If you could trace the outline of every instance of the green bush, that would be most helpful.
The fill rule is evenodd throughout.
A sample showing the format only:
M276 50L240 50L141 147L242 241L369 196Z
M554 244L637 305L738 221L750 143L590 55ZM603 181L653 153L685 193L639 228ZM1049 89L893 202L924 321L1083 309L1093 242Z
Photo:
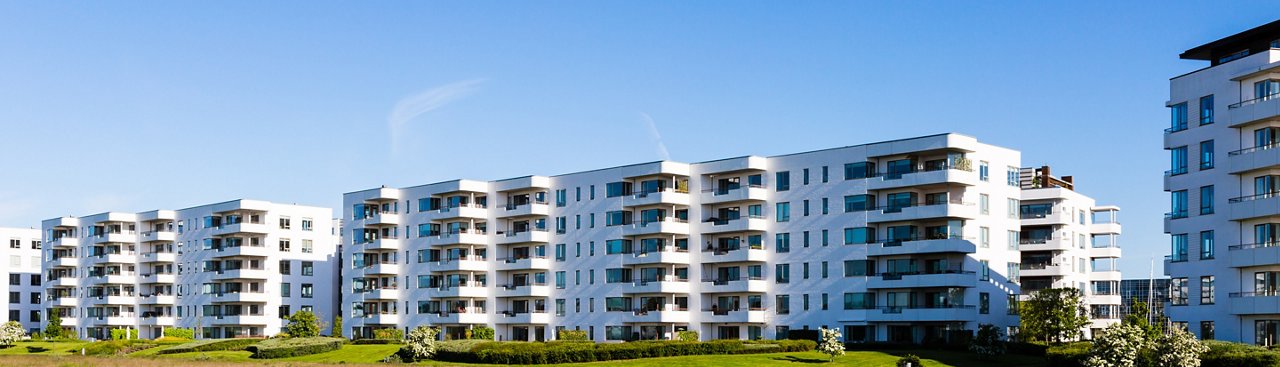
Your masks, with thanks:
M442 360L466 363L479 363L475 354L471 352L476 346L486 343L492 343L492 341L471 339L464 339L460 340L449 340L436 343L436 354L433 358L438 360ZM412 352L408 350L407 355L411 356ZM405 348L401 348L403 354ZM412 362L411 359L406 362Z
M170 354L196 352L211 351L228 351L243 350L247 347L264 339L244 338L239 339L207 339L195 341L174 346L161 350L156 354Z
M699 341L699 335L697 331L687 330L685 331L681 331L677 333L677 340L689 342L694 342Z
M782 350L782 352L802 352L815 350L818 343L811 340L778 340L770 342L770 343L778 345Z
M270 339L248 346L245 350L252 352L251 358L260 359L269 359L293 357L327 352L340 349L344 343L345 339L325 337L311 337L307 338Z
M803 340L745 342L738 340L720 340L705 342L665 341L637 341L622 343L596 343L585 341L562 340L549 342L478 342L448 341L439 343L435 360L466 363L510 364L555 364L693 355L765 353L814 350L816 342Z
M896 364L897 367L917 367L922 366L922 364L919 357L913 354L906 354L899 359Z
M138 329L111 329L111 340L123 340L138 339Z
M1201 367L1269 367L1280 366L1280 352L1271 351L1263 347L1246 344L1217 341L1201 341L1209 347L1209 351L1201 355Z
M1035 356L1045 356L1048 346L1043 344L1022 342L1006 342L1007 353L1011 354L1015 354Z
M373 331L374 337L375 339L394 340L400 340L404 339L404 333L401 329L395 328L385 328L383 329L377 329Z
M358 339L350 342L352 344L358 345L381 344L385 345L388 344L399 344L404 341L401 339Z
M1084 361L1088 358L1091 346L1091 342L1077 342L1054 346L1047 348L1045 354L1050 367L1078 367L1083 366Z
M585 330L560 330L559 333L559 340L574 341L583 341L588 340L587 331Z
M91 343L84 347L85 354L95 356L114 356L123 355L142 350L157 347L158 345L150 341L136 340L110 340L108 341L102 341Z
M166 337L180 338L187 339L195 339L195 334L193 329L177 328L173 328L167 327L163 329L163 335Z
M483 340L494 340L495 334L495 330L492 328L484 326L477 326L470 330L470 339Z

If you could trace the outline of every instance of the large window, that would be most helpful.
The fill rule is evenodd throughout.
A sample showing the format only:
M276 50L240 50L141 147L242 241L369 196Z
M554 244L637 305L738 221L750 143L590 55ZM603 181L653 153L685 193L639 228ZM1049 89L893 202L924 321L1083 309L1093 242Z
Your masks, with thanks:
M1175 262L1186 261L1188 254L1187 234L1176 234L1171 236L1171 256L1170 260Z
M1188 197L1186 189L1177 191L1171 192L1171 211L1167 216L1172 219L1184 218L1188 216Z
M875 275L875 262L868 260L844 260L844 277L870 276Z
M632 191L632 183L628 182L612 182L606 184L606 197L617 197L621 196L630 195Z
M862 179L875 176L875 165L870 162L858 162L856 163L851 163L845 164L845 180Z
M1188 117L1187 103L1183 102L1175 105L1170 108L1171 116L1171 127L1166 131L1173 132L1186 130Z
M1208 95L1200 98L1200 125L1212 124L1214 121L1214 95Z
M844 197L845 203L845 212L849 212L873 210L876 206L875 201L875 197L871 195L851 195Z
M844 242L846 245L851 244L866 244L875 242L875 229L868 227L858 227L854 228L844 228Z
M1170 282L1170 299L1171 305L1188 305L1188 289L1187 278L1172 278Z
M861 292L857 293L844 293L844 309L848 310L867 309L875 309L875 294L868 292Z
M606 254L628 254L633 252L633 242L630 240L622 239L606 240Z
M1214 214L1214 186L1210 185L1208 186L1202 186L1200 189L1200 209L1199 211L1200 215Z
M1170 157L1171 167L1167 174L1168 175L1174 175L1185 174L1187 171L1187 167L1188 159L1186 146L1170 149Z
M1210 230L1211 231L1204 231L1200 232L1200 259L1204 260L1213 259L1215 258L1215 248L1214 231Z
M915 162L910 159L904 159L900 160L895 160L887 163L887 171L884 179L896 179L901 178L902 175L914 172Z
M1277 94L1280 94L1280 80L1269 79L1257 82L1254 83L1254 93L1255 99L1264 100L1268 100Z
M1208 305L1215 303L1215 284L1214 286L1215 276L1202 276L1200 279L1200 304Z
M1214 147L1215 145L1213 140L1207 140L1209 141L1204 141L1199 144L1199 169L1202 170L1212 169L1215 165L1214 160Z
M776 203L776 222L788 222L790 218L790 203L788 202Z
M790 186L790 179L789 171L785 171L781 172L777 172L775 177L776 177L775 183L776 191L788 191Z
M1255 272L1254 281L1254 296L1276 296L1279 289L1280 291L1280 272L1274 271L1269 271L1267 272Z

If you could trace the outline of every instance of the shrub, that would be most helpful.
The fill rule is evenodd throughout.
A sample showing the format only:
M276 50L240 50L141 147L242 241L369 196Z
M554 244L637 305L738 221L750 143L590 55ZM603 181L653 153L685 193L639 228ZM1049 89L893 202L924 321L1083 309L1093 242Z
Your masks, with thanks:
M1181 328L1175 328L1155 342L1153 353L1155 362L1164 367L1199 367L1201 363L1200 355L1208 351L1208 347L1202 344L1190 333Z
M1000 330L993 325L989 324L981 324L975 337L970 341L969 350L984 358L989 359L1002 355L1006 353L1005 343L1002 337Z
M111 329L111 340L127 340L138 339L138 329Z
M810 340L776 340L768 343L778 345L782 350L782 352L798 352L811 351L816 349L818 344L817 342Z
M1056 346L1048 347L1045 352L1045 356L1049 363L1049 367L1078 367L1083 366L1085 360L1089 357L1089 353L1092 343L1088 342L1075 342Z
M841 356L845 354L845 350L844 346L840 341L841 334L838 330L823 328L820 331L822 341L819 347L821 352L830 356L830 361L834 361L837 356Z
M451 362L501 364L548 364L571 363L692 355L766 353L789 351L811 351L816 346L815 342L807 340L759 341L722 340L704 342L668 341L637 341L622 343L599 343L563 340L547 342L492 342L473 340L468 343L460 341L439 342L434 359ZM407 355L413 353L404 347L401 353Z
M495 329L485 326L478 326L471 329L469 339L486 340L494 340L495 334Z
M1010 341L1005 343L1006 347L1007 353L1014 354L1036 356L1045 356L1048 346L1042 344L1022 342L1014 342Z
M1280 352L1271 351L1263 347L1247 344L1218 341L1202 341L1201 343L1208 347L1208 351L1201 354L1201 367L1267 367L1280 366Z
M588 340L587 333L585 330L561 330L559 333L559 340L572 341L584 341Z
M398 344L402 343L402 339L358 339L351 342L351 344L359 345L382 344Z
M166 344L173 345L182 344L191 341L191 339L181 338L169 336L165 336L152 340L161 344Z
M63 328L61 325L61 318L57 312L53 312L46 321L46 325L44 329L44 334L47 338L54 339L59 339L64 337Z
M922 365L919 357L913 354L907 354L898 359L896 366L899 367L921 367Z
M0 346L4 346L6 347L11 346L15 343L27 337L26 332L22 325L16 321L9 321L0 326Z
M330 334L335 337L344 337L342 328L343 324L343 318L339 315L335 315L334 317Z
M397 328L386 328L382 329L377 329L373 332L375 339L394 340L399 340L404 339L404 335L403 331Z
M94 342L84 347L84 351L86 355L101 356L112 356L123 355L142 350L159 346L149 341L135 340L114 340Z
M411 358L414 360L430 358L435 354L435 339L439 331L438 329L430 327L424 325L416 327L410 332L405 341L411 352Z
M169 354L210 351L228 351L243 350L247 347L262 340L263 339L243 338L241 339L208 339L195 341L170 347L159 351L157 354Z
M698 332L690 330L681 331L677 332L677 340L689 342L695 342L700 340Z
M177 328L173 328L167 327L163 329L163 335L166 337L178 338L187 339L195 339L195 334L193 329Z
M318 319L313 312L305 311L299 311L294 313L287 318L288 324L285 328L284 332L288 333L290 337L299 338L303 338L318 337L320 328Z
M269 359L293 357L327 352L340 349L344 343L344 339L324 337L311 337L307 338L269 339L247 347L246 350L252 352L251 358L258 359Z

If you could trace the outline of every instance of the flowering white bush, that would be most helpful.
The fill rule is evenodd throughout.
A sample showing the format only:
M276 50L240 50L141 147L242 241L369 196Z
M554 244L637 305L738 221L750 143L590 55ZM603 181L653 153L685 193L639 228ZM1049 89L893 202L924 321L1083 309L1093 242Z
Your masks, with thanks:
M820 330L821 338L821 342L818 346L819 351L830 356L833 362L834 358L845 354L845 346L840 340L842 334L836 329L821 328Z
M1085 367L1133 367L1141 352L1151 348L1151 341L1147 340L1143 330L1135 326L1123 324L1115 324L1105 329L1103 334L1094 338L1089 357L1085 362Z
M9 321L0 326L0 346L10 346L17 342L26 338L26 332L22 325L15 321Z
M1160 338L1155 347L1155 357L1159 366L1168 367L1200 367L1200 355L1208 351L1209 347L1201 343L1190 333L1180 328L1174 328L1171 332Z
M411 330L406 337L405 342L411 349L416 359L424 359L429 358L434 355L436 351L435 344L435 340L438 333L437 329L426 326L419 326Z

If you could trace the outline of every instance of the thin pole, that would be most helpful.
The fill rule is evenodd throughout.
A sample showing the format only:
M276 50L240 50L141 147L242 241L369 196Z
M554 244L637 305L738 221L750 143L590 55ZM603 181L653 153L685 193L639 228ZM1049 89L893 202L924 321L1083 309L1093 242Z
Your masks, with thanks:
M1152 304L1154 284L1154 255L1149 260L1149 273L1148 286L1147 309L1147 317L1149 325L1153 321L1152 318L1153 317L1152 312L1154 306Z

